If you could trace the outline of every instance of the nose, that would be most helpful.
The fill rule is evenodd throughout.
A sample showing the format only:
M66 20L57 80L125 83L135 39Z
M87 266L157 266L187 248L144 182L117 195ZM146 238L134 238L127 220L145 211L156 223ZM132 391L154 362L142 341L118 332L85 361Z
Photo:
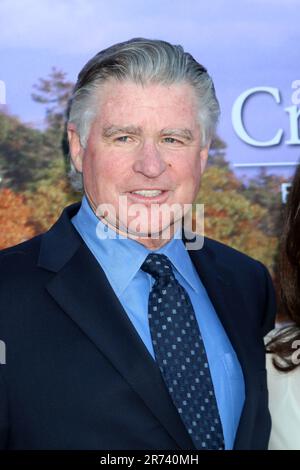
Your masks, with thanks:
M156 146L154 142L145 142L139 154L134 162L133 166L133 170L138 173L141 173L149 178L154 178L160 176L166 169L167 165Z

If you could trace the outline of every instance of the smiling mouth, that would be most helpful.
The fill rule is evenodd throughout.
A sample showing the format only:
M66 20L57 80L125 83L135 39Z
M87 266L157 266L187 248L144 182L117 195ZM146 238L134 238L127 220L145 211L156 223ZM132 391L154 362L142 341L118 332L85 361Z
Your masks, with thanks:
M164 192L163 190L138 190L136 191L132 191L131 194L135 194L146 197L153 197L158 196Z
M131 199L137 201L142 202L140 201L146 202L144 201L155 202L160 202L166 199L169 193L169 191L167 190L155 189L148 190L144 189L139 189L141 190L136 190L127 192Z

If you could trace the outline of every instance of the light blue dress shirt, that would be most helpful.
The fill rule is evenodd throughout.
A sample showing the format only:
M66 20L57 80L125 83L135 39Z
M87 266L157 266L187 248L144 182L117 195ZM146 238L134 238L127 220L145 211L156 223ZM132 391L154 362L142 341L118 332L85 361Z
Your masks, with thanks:
M182 240L175 237L154 253L163 253L169 258L174 267L174 274L178 281L187 291L193 305L206 350L224 435L225 443L225 449L232 449L245 397L243 373L235 352L229 340L191 260ZM140 269L150 250L136 241L117 234L97 218L84 195L80 209L72 219L73 224L103 269L110 284L128 316L151 355L155 358L148 321L148 299L151 288L154 282L153 277Z

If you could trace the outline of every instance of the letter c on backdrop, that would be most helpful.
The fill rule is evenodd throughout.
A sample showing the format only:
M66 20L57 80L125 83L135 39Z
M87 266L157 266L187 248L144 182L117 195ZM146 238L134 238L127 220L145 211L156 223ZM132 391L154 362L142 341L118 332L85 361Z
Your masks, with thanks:
M279 129L276 134L273 138L267 141L260 141L253 138L248 134L244 126L243 119L243 108L246 101L250 96L259 93L267 93L271 94L274 98L277 104L281 103L280 102L280 94L278 88L266 87L255 87L245 91L238 97L234 103L232 110L232 123L235 131L238 136L245 142L250 145L260 147L265 147L277 145L280 143L283 134L283 130Z

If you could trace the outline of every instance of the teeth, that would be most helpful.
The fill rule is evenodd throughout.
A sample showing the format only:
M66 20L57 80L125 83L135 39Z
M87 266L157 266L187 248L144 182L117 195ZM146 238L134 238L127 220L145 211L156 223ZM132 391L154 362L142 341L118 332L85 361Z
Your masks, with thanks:
M163 192L160 190L141 190L137 191L134 191L131 193L141 195L147 197L154 197L159 195Z

